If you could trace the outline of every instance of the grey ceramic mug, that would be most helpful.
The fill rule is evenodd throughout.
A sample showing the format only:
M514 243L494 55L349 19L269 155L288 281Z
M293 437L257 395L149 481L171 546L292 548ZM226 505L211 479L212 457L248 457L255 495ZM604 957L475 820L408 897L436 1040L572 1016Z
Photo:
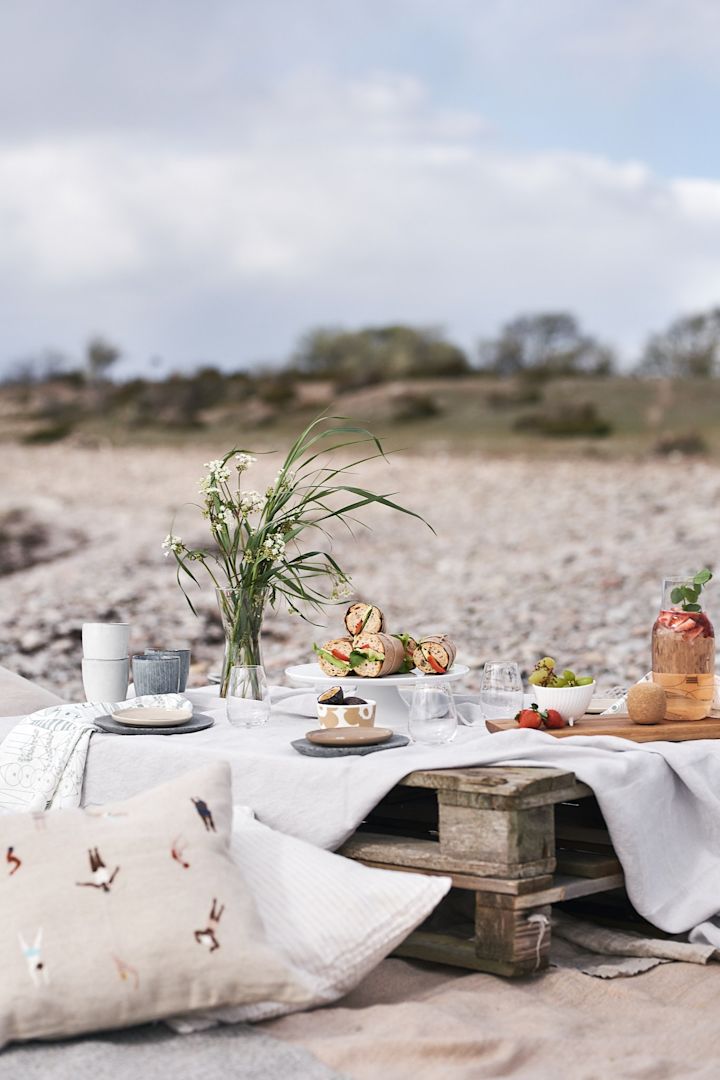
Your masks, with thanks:
M190 649L156 649L152 648L144 650L144 655L149 656L178 656L180 660L180 680L179 691L184 692L187 686L191 659L191 653Z
M181 678L181 658L175 654L169 655L137 655L132 657L132 671L134 687L136 696L175 693L179 691Z

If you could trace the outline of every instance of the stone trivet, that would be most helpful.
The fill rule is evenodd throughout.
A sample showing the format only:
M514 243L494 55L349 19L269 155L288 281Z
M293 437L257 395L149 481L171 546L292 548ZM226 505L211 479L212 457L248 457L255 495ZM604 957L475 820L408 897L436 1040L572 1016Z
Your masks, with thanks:
M292 741L291 744L296 751L303 755L317 757L332 757L352 755L364 755L385 750L406 746L410 741L407 736L394 733L389 740L379 744L360 746L322 746L312 743L305 738Z
M105 732L120 735L160 735L187 734L203 730L213 726L214 722L213 718L207 714L195 713L190 719L181 724L170 726L147 727L143 726L133 726L121 723L109 715L97 718L93 722Z

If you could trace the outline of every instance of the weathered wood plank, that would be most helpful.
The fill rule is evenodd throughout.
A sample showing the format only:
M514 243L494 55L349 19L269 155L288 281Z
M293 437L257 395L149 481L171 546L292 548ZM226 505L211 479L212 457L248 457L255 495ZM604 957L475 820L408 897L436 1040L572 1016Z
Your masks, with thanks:
M494 766L441 770L424 770L411 773L400 782L401 786L433 789L439 792L460 792L491 800L493 805L502 805L514 800L539 799L543 802L553 802L589 796L592 790L578 782L573 773L562 770L527 767Z
M385 837L377 837L375 842L371 839L370 845L366 845L364 837L372 834L364 834L364 836L351 838L338 852L344 856L377 868L441 876L451 876L454 887L474 891L500 892L512 895L521 895L528 892L535 892L550 886L554 880L552 875L547 873L528 878L516 878L483 876L464 870L453 870L446 867L440 868L429 865L423 850L408 853L407 844L425 845L427 841L409 841L404 845L404 856L408 858L408 862L399 865L397 861L389 859L384 845ZM438 844L432 844L436 849Z
M512 977L532 973L534 963L516 963L495 960L478 955L473 941L451 936L421 931L414 931L394 951L394 955L406 958L459 967L506 977Z
M550 906L532 903L530 911L513 907L487 906L483 895L479 894L476 899L475 920L475 938L477 955L485 959L503 962L526 971L536 971L547 965L550 945ZM537 922L530 919L531 914L541 917L541 921ZM511 899L494 896L487 899L496 900Z
M624 876L621 872L608 875L602 878L580 878L563 875L555 875L550 885L537 891L519 895L502 894L495 892L491 893L478 890L476 894L479 903L488 908L509 909L518 911L543 905L562 902L619 888L624 884Z
M552 806L543 806L520 810L493 810L462 806L446 801L445 794L441 792L439 798L439 832L441 853L455 859L476 861L508 866L519 866L528 863L543 863L551 871L555 866L554 822Z
M562 848L556 848L557 872L563 874L588 878L601 877L622 872L621 864L617 858L612 852L594 851L578 851Z
M552 873L555 865L554 853L551 857L519 863L496 860L484 860L444 853L439 843L435 841L387 836L363 832L354 834L339 850L340 854L363 862L393 866L399 869L412 869L453 875L460 874L481 879L488 878L525 879Z

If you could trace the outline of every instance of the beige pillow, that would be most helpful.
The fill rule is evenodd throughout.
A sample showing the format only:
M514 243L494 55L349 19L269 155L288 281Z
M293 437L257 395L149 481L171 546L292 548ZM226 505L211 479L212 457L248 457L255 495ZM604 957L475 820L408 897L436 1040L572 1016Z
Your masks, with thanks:
M300 1003L308 996L299 976L268 946L252 896L229 852L232 812L230 768L217 762L123 802L84 809L0 816L0 1045L12 1040L71 1035L99 1029L121 1027L215 1005L273 1000Z

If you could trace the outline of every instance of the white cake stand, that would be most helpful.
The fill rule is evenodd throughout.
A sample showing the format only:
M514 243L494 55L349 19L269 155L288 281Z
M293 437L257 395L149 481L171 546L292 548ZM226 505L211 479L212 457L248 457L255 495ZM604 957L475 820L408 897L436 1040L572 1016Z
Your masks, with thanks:
M431 680L433 685L453 683L465 677L469 671L468 665L455 663L449 671L442 675L426 675L416 669L408 673L374 678L363 678L353 674L346 677L327 677L317 663L307 663L286 667L285 674L292 685L312 687L319 692L332 686L341 686L344 692L352 691L358 696L376 701L378 726L388 726L394 723L406 723L412 688L425 680Z

